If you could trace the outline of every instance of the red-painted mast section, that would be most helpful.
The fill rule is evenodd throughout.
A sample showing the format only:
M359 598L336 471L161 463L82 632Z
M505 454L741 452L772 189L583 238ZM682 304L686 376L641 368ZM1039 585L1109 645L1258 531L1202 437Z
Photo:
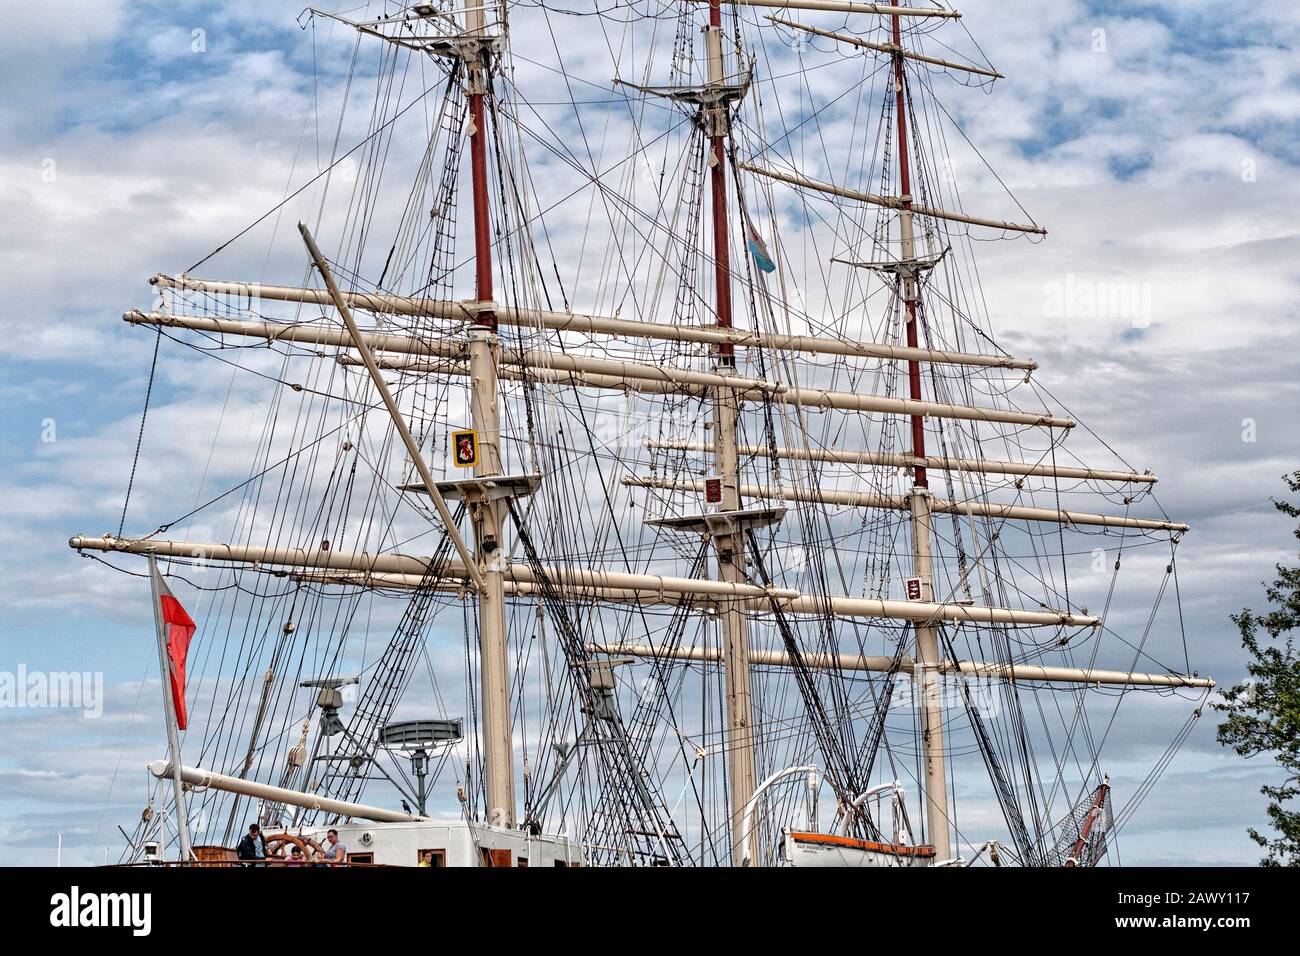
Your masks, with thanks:
M469 109L473 132L471 139L471 163L474 217L476 280L476 299L481 303L493 301L493 276L491 254L490 213L486 153L486 125L484 115L484 94L481 90L469 93ZM477 324L495 331L498 323L492 311L479 311ZM482 83L487 69L480 69L478 82Z
M1103 808L1106 795L1109 789L1108 778L1098 788L1093 804L1081 829L1079 837L1063 866L1069 868L1081 866L1081 859L1090 834Z
M905 209L910 209L912 204L908 151L906 102L904 88L904 59L898 51L893 54L900 185L901 197ZM913 294L905 297L907 346L914 348L919 346L915 279L910 285L904 279L903 288L912 288ZM923 418L915 414L911 419L913 454L917 457L925 457L925 446ZM908 361L909 396L914 400L922 399L920 364L915 361ZM918 466L914 470L915 485L920 488L929 488L926 468ZM892 15L892 33L894 46L901 50L900 16Z
M726 189L726 157L724 137L720 133L711 137L711 147L714 160L711 176L715 271L717 324L721 328L733 328L728 239ZM734 364L734 345L730 343L721 343L718 348L718 354L723 364ZM711 27L721 29L720 0L711 0L709 10ZM726 109L725 104L719 104L719 108Z

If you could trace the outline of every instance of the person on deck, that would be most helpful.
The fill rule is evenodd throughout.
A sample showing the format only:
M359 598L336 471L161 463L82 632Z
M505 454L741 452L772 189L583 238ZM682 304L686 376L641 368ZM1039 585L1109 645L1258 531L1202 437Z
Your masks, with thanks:
M237 858L242 861L247 861L255 865L260 861L264 863L266 856L265 838L261 833L259 825L255 823L249 826L248 834L241 840L236 849Z
M331 828L327 833L327 846L323 855L326 865L340 865L347 862L347 850L346 845L340 842L337 830Z

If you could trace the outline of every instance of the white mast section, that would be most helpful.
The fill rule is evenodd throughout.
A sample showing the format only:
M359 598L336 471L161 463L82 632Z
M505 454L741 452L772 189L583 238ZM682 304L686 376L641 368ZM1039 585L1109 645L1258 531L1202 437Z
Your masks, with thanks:
M503 306L492 303L458 302L361 292L343 293L350 307L381 314L421 316L473 324L481 311L493 311L499 324L551 330L720 345L725 344L754 348L890 360L910 360L949 364L1034 370L1038 367L1035 361L1002 356L908 347L819 336L770 334L754 331L662 323L603 316ZM255 299L327 305L333 301L321 290L157 275L150 282L157 287ZM123 319L136 324L158 324L217 331L221 329L181 323L211 320L160 313L128 312ZM409 336L388 336L387 350L424 354L421 341ZM288 330L311 330L319 327L265 323L267 332L285 340L329 342L325 339L296 340ZM236 332L239 326L231 325L224 330ZM332 330L320 329L325 336Z
M940 673L1004 679L1015 682L1075 683L1093 685L1207 688L1216 686L1212 679L1189 675L1129 672L1019 663L1008 664L973 661L940 660L934 667ZM636 657L712 662L721 659L717 648L686 647L658 648L651 645L616 643L590 646L595 652ZM885 673L893 670L894 659L888 656L836 654L802 652L802 662L809 667L851 671ZM750 648L750 663L763 666L790 667L792 663L786 651ZM914 659L903 657L898 668L898 673L912 673L917 663Z
M774 456L779 459L813 461L849 465L883 466L911 469L918 467L938 470L961 471L989 474L1053 477L1140 484L1154 484L1158 480L1155 474L1104 470L1081 467L984 459L972 459L929 456L922 458L906 454L811 448L793 448L777 447ZM646 448L693 452L708 451L706 443L675 439L645 438ZM741 446L740 453L747 456L773 457L773 449L765 446Z
M485 775L489 822L509 827L515 826L516 813L509 669L503 575L505 556L502 537L504 503L485 499L474 508L476 544L485 562L486 585L479 594L479 612ZM500 345L495 328L474 327L467 332L471 379L471 419L478 432L480 455L473 474L480 479L501 475L499 395L496 354Z
M747 616L737 607L724 607L720 614L725 692L725 741L727 756L732 863L738 865L757 854L757 836L744 827L744 815L757 787L757 777ZM708 0L709 23L703 30L707 63L707 82L695 122L708 139L712 225L712 252L715 287L714 311L717 326L725 331L734 328L727 192L728 143L732 102L742 94L728 88L724 66L722 17L719 0ZM719 485L716 499L711 499L711 506L723 512L738 512L741 508L738 444L740 409L739 395L724 382L736 372L735 343L724 342L713 345L712 354L717 381L705 392L713 406L713 462ZM747 583L746 554L743 532L737 524L731 532L711 535L719 579L737 585Z
M916 625L916 662L914 667L921 691L921 731L923 752L924 794L928 820L929 839L935 846L937 859L951 858L950 839L951 819L948 807L944 718L944 703L941 695L937 630L931 621ZM913 574L919 579L922 600L933 600L932 563L932 497L928 488L917 483L910 496L911 528L914 556Z
M1187 524L1160 519L1147 519L980 501L953 501L942 499L931 499L930 510L944 513L1015 520L1044 521L1064 524L1166 531L1181 533L1190 530ZM758 499L796 501L905 511L910 510L910 495L894 495L865 492L784 488L780 489L756 485L742 487L741 494ZM624 476L621 480L624 485L673 491L704 492L705 484L703 480L667 479L639 476Z
M850 189L819 181L794 173L780 171L748 163L738 163L740 167L759 175L799 187L870 204L898 210L909 208L914 215L943 219L967 224L1045 236L1048 230L1035 224L1021 224L946 211L930 207L906 203L902 198L885 196Z
M498 322L493 307L493 268L487 155L489 134L485 101L489 94L488 71L489 61L486 0L470 0L464 11L465 37L471 41L458 52L468 71L468 107L475 248L475 293L480 305L467 331L465 343L471 380L471 418L479 447L473 471L477 479L501 476L499 383L497 378ZM484 563L485 585L479 591L479 634L484 782L487 821L500 826L514 827L516 820L513 726L503 576L504 555L502 533L505 503L487 496L471 505L478 554Z

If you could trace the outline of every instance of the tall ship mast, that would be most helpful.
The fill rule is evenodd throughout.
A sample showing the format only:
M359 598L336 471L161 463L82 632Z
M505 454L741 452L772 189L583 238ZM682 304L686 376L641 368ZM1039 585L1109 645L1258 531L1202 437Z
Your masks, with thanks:
M1190 730L1214 682L1192 670L1177 583L1176 547L1187 529L1158 506L1153 473L1136 470L1060 406L1033 362L998 346L973 254L977 241L1020 241L1028 254L1046 234L986 165L967 213L947 145L954 131L982 161L938 91L974 94L1002 79L951 8L820 0L648 0L563 8L539 1L477 5L372 3L304 14L321 77L341 87L334 137L320 135L327 96L314 109L319 165L295 177L282 202L187 270L153 276L154 304L124 319L230 377L211 435L210 465L192 509L169 516L124 512L118 533L71 538L75 550L133 574L146 559L153 572L169 746L122 861L226 862L249 820L270 834L273 860L297 849L336 863L471 866L1084 866L1116 861L1113 845ZM1187 717L1163 757L1112 785L1104 748L1122 738L1134 696ZM146 416L136 469L150 467Z

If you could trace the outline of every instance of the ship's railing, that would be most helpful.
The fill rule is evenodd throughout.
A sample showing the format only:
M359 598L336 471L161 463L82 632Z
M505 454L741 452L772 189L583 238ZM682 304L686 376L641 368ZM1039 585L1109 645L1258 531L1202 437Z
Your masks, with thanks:
M257 861L239 860L189 860L145 861L115 865L108 868L128 868L133 869L146 868L286 868L309 869L358 868L386 868L385 864L354 861L335 863L304 861L297 862L281 859L266 859Z

